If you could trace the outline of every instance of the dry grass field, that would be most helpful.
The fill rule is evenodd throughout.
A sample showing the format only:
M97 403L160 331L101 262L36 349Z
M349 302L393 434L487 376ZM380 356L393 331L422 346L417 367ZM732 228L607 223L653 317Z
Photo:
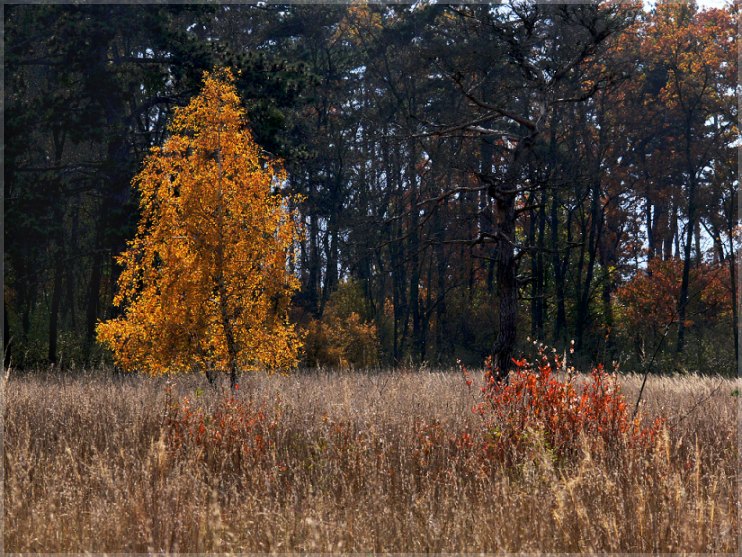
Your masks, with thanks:
M737 552L740 548L738 435L739 381L694 377L650 377L644 395L646 416L665 415L668 425L650 449L610 448L587 442L567 461L557 461L537 442L512 465L488 462L477 447L483 432L471 410L473 401L460 373L411 370L405 372L345 373L321 372L268 377L243 377L230 414L218 410L224 392L210 388L202 378L151 379L113 376L107 372L54 376L41 373L11 376L4 390L4 552L338 552L674 552ZM642 378L630 375L622 379L627 399L633 403ZM247 419L230 433L235 411Z

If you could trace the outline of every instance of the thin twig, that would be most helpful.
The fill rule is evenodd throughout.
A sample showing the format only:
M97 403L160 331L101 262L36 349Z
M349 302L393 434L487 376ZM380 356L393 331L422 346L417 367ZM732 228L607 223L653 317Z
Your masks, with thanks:
M643 391L645 387L649 372L657 354L658 354L659 350L668 334L670 324L675 321L673 320L665 325L665 330L663 335L656 347L649 363L645 367L644 375L643 379L632 416L632 420L636 418L642 397Z
M717 393L721 387L723 383L719 382L711 391L707 396L701 399L694 404L688 412L687 412L677 420L677 424L685 419L693 412L703 403L707 401Z

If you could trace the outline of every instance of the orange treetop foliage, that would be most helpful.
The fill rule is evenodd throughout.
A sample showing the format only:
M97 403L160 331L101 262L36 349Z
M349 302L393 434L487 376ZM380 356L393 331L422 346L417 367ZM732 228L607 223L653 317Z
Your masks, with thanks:
M660 93L660 99L669 107L675 104L683 110L712 110L733 100L737 76L736 63L736 45L737 25L734 13L721 9L713 9L700 12L690 4L665 1L657 5L656 12L650 21L643 49L651 64L656 64L660 60L667 72L667 81Z
M677 309L681 286L682 262L678 257L666 260L654 258L648 262L647 273L640 272L618 290L618 297L623 305L626 325L629 329L639 332L650 332L661 333L663 328L678 323ZM689 310L686 326L692 326L695 321L703 320L707 322L722 318L731 312L729 290L731 286L729 270L726 265L711 266L705 262L691 268L690 275Z
M251 135L229 69L205 73L202 91L186 107L177 109L163 148L154 147L133 183L140 194L141 217L135 237L117 260L123 267L114 304L124 308L124 315L97 325L98 340L113 351L116 363L125 370L141 370L154 375L198 369L230 371L234 380L237 370L272 369L295 366L301 341L286 316L291 295L298 287L298 280L287 271L287 261L297 234L297 222L282 196L271 192L286 176L279 162L266 157Z

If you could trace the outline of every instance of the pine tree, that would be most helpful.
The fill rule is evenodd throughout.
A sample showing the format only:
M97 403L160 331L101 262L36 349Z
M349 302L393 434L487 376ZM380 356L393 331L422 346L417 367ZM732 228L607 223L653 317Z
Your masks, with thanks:
M295 366L301 342L287 315L291 296L299 282L286 269L298 231L296 215L287 207L288 199L275 192L286 178L280 162L267 156L252 139L230 70L222 69L204 75L203 90L185 107L177 109L164 146L153 148L133 182L140 195L141 216L136 235L116 261L123 266L114 303L124 311L122 316L97 325L98 340L112 350L116 364L125 370L138 370L154 375L196 370L229 372L233 389L240 370L272 370Z

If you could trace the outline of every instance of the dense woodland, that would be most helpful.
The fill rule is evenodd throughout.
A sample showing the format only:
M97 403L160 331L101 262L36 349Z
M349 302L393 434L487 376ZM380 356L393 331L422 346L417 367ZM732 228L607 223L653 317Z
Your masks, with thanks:
M577 362L620 362L623 368L734 374L738 354L735 251L740 239L737 208L738 86L737 47L738 9L700 10L692 4L661 2L649 12L639 4L578 4L434 5L422 2L410 5L287 6L269 5L5 5L5 57L4 330L6 363L17 367L87 365L110 358L95 342L96 322L113 316L119 266L113 261L133 235L139 216L131 181L151 147L163 144L172 112L198 92L204 70L231 67L258 144L286 162L285 194L302 194L298 207L304 229L292 270L301 284L291 315L305 333L304 365L362 366L479 361L491 353L502 369L535 341L573 352Z

